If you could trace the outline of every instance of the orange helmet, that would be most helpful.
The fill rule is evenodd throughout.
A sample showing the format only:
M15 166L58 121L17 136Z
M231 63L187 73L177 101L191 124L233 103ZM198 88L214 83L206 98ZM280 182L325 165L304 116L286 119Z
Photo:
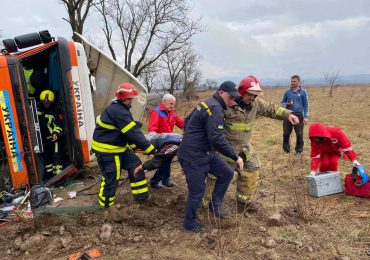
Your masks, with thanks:
M249 93L257 96L262 94L263 92L262 87L261 89L260 82L253 76L248 76L241 81L239 85L238 90L241 96L242 96L247 92Z
M139 95L135 87L130 83L122 83L122 85L121 83L115 93L115 97L120 100L123 100L129 98L133 98Z

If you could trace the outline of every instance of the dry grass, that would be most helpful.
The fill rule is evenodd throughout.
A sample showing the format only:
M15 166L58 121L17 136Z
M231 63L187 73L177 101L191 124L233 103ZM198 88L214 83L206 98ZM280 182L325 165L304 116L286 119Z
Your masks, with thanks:
M345 255L351 259L369 259L370 243L370 200L351 197L341 194L318 198L308 197L304 178L310 171L308 125L305 129L305 144L303 156L296 158L294 154L288 155L282 151L282 122L261 117L255 125L252 142L262 163L260 171L261 179L257 199L264 206L257 213L245 214L244 209L238 209L235 199L236 180L232 181L225 199L224 208L234 213L234 217L223 222L201 209L199 216L202 223L206 224L205 232L201 234L186 233L178 230L182 223L187 186L183 175L177 162L172 167L172 175L177 187L170 189L150 190L151 198L147 203L138 204L133 201L128 185L122 185L117 194L117 203L121 204L119 212L124 218L123 223L110 223L115 227L110 241L102 241L98 239L101 227L107 217L105 213L98 213L83 215L78 218L69 218L70 222L53 222L53 218L47 217L42 223L46 225L45 229L51 234L46 243L34 249L31 254L22 254L14 249L12 241L21 233L37 232L24 225L4 228L0 237L0 251L6 260L18 257L24 259L65 259L67 255L80 250L84 247L92 246L100 248L104 254L103 259L342 259ZM341 127L352 141L360 162L370 169L370 101L370 86L338 87L330 98L328 88L308 88L311 116L309 124L317 121ZM74 237L70 247L64 248L60 245L59 226L63 224ZM266 89L263 99L278 102L286 89ZM183 116L189 114L198 100L187 102L179 100L177 112ZM274 212L283 213L283 220L280 226L268 227L267 218ZM341 160L339 166L342 176L351 171L351 163ZM277 244L270 248L264 244L268 239L273 239ZM204 99L213 93L200 92L200 98Z
M329 97L329 88L307 88L310 100L310 122L305 128L305 146L302 158L296 158L294 154L286 155L282 150L282 122L263 118L257 122L254 130L252 144L257 151L262 162L260 191L265 196L259 196L259 200L264 206L262 211L246 218L235 210L235 180L230 186L225 205L230 211L237 212L232 224L226 224L227 228L222 227L222 223L212 217L208 218L209 229L206 241L213 245L207 248L214 250L215 256L231 259L333 259L339 257L347 256L351 259L369 259L366 253L370 248L370 217L369 212L370 200L349 197L342 194L318 198L313 198L308 196L304 178L310 171L308 128L311 123L316 122L341 127L352 142L354 148L358 154L358 160L370 169L370 149L368 140L370 139L370 87L366 86L340 87L335 89L333 97ZM267 228L267 232L260 231L260 227L267 227L266 219L272 212L281 212L284 217L283 226ZM264 99L278 103L286 89L265 89ZM178 112L183 115L188 114L198 101L184 104L180 102ZM343 178L351 169L351 162L341 160L339 167ZM277 242L277 246L271 249L264 247L262 241L272 237ZM292 148L295 143L295 137L293 133Z

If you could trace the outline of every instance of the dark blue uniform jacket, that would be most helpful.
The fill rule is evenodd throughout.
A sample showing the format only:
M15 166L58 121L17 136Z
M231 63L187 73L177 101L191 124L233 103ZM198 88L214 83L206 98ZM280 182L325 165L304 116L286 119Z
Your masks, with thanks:
M212 154L216 150L222 154L236 161L239 156L233 149L227 140L223 133L224 121L224 112L226 109L226 105L218 93L215 93L214 95L204 102L200 102L195 108L191 114L187 119L185 123L184 134L182 142L179 149L178 155L181 160L198 164L203 164L209 162L213 155Z
M104 153L117 154L122 153L127 149L129 144L135 144L137 148L142 149L147 155L155 151L154 147L145 137L141 131L140 127L136 124L130 111L130 108L126 106L120 101L113 101L102 113L100 117L97 121L93 136L92 148L95 153Z

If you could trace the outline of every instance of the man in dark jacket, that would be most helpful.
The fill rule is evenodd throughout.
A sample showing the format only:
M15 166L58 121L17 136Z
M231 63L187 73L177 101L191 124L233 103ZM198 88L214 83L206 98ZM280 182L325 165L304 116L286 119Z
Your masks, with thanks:
M223 199L233 175L234 170L216 153L218 152L234 160L240 169L243 170L243 160L233 149L225 137L222 131L224 127L224 112L227 108L235 103L234 99L240 96L236 89L236 85L230 81L226 81L220 85L219 90L211 97L207 100L198 104L185 122L185 129L183 139L178 152L179 161L184 171L189 191L184 220L183 225L183 229L195 232L200 232L203 226L196 219L196 214L205 190L205 179L208 173L217 177L212 198L209 204L209 210L217 217L224 218L229 215L221 209Z
M149 197L148 190L147 181L143 175L136 179L133 173L135 168L141 164L140 160L129 147L129 144L134 145L138 148L144 151L145 154L153 154L156 150L152 144L146 139L136 122L133 119L130 109L134 97L138 96L137 91L133 85L129 83L123 83L118 88L115 94L116 99L105 109L98 120L93 134L92 149L96 154L99 166L103 176L99 196L99 204L103 207L111 207L115 202L115 194L120 177L121 169L127 170L128 172L132 193L136 201L144 201Z

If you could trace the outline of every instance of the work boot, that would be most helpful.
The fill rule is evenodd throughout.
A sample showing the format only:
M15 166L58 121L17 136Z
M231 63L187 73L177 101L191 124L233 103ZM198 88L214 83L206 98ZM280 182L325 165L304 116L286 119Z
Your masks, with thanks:
M220 208L219 207L216 211L214 208L212 205L213 204L209 204L209 212L215 216L216 217L221 219L225 219L230 217L232 215L229 212L225 211Z
M143 193L139 195L134 195L134 197L135 201L141 203L147 201L149 198L149 193L147 192L145 193Z
M302 152L297 151L295 154L297 157L300 156L302 156Z
M154 183L150 183L150 186L153 188L157 189L161 189L163 187L160 183L156 182L152 182Z
M177 185L174 183L174 181L173 183L171 179L167 179L169 180L162 181L162 184L167 187L173 187Z
M193 226L189 227L188 227L184 225L182 226L182 230L185 231L190 231L195 233L199 233L203 230L204 226L203 224L196 222Z

